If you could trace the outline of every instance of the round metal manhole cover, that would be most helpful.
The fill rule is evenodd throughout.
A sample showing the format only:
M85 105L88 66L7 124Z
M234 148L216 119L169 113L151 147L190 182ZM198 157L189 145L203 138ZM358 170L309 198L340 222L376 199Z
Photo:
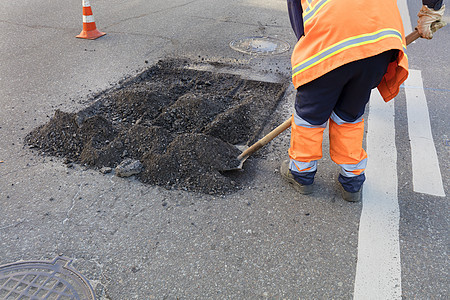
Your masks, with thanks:
M245 37L247 38L238 39L230 42L230 47L235 50L241 52L248 54L257 55L267 55L280 54L285 52L289 50L290 46L288 43L281 40L269 37Z
M15 299L31 299L35 300L44 299L79 300L95 300L95 295L91 286L86 278L70 266L71 260L62 256L58 256L52 261L22 261L0 266L0 299L10 300Z

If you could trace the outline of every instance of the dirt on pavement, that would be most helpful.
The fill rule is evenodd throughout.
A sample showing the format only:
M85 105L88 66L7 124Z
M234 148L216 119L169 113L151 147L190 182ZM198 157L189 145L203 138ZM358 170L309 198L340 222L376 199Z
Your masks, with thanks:
M187 67L192 64L186 60L167 60L161 61L134 77L123 81L111 90L105 91L96 96L92 105L76 113L63 112L58 110L49 122L37 128L28 134L25 141L31 148L40 149L40 153L66 158L66 163L77 163L100 169L106 167L114 168L124 160L129 158L140 161L144 170L135 176L142 182L166 187L212 194L221 194L230 192L239 188L239 175L221 171L239 164L236 158L240 153L234 145L249 145L256 141L261 131L286 91L286 84L246 80L236 75L217 73L197 70Z

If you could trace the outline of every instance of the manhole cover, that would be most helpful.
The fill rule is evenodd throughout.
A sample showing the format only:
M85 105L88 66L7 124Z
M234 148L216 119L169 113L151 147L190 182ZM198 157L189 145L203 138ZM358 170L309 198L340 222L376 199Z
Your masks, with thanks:
M241 52L248 54L259 55L265 55L280 54L285 52L289 50L290 46L288 43L281 40L269 37L248 37L240 39L230 42L230 47L235 50Z
M65 257L58 256L52 261L22 261L0 266L0 299L10 300L15 299L59 299L63 300L70 299L90 300L95 298L94 292L88 281L78 272L70 266L72 261Z

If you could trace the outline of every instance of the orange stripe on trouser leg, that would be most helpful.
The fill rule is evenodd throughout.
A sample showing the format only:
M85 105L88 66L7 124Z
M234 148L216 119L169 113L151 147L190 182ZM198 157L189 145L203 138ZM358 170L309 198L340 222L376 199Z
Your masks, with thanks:
M364 120L357 123L345 123L339 126L337 123L330 119L329 135L330 139L330 154L333 161L338 164L356 164L368 157L362 146L364 131Z
M297 162L296 164L294 161L293 166L295 166L295 169L291 169L298 172L299 172L299 173L311 171L312 169L312 167L310 167L303 169L299 168L299 165L298 167Z
M291 135L289 153L289 157L294 160L304 162L308 162L322 158L322 147L323 133L325 128L309 128L295 125L294 118L291 125Z
M297 169L299 172L307 172L311 170L312 168L311 167L304 169L298 169L298 166Z
M356 169L358 170L349 171L352 173L356 175L359 175L365 171L365 169Z

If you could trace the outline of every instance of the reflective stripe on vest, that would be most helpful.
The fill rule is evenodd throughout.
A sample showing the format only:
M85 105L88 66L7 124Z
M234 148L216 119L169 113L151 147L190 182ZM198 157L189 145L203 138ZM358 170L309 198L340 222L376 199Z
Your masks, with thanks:
M394 29L389 28L387 29L383 29L372 33L360 35L348 38L333 45L319 52L315 55L299 63L293 67L293 72L292 78L303 72L325 60L345 50L350 48L372 43L388 38L395 37L402 41L402 34L398 31Z
M318 13L320 9L324 7L324 5L331 1L332 0L322 0L318 2L313 6L310 6L304 11L303 16L303 20L305 25L310 21L312 17Z

